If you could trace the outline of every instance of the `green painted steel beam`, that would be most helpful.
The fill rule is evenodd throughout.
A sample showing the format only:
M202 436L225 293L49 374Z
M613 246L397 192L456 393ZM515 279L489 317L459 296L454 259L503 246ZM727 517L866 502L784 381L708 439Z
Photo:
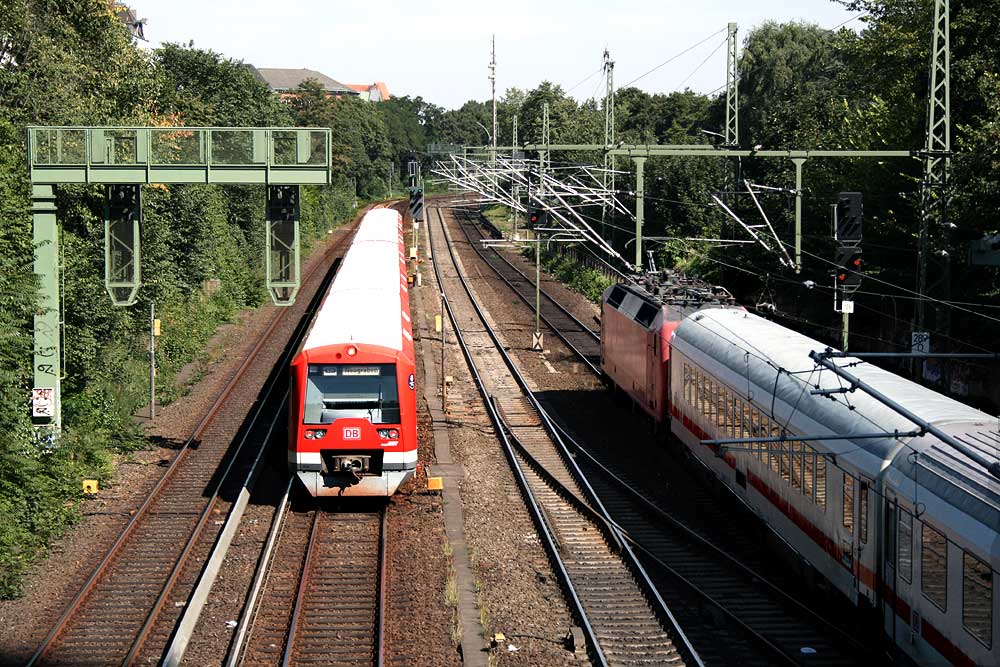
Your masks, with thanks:
M61 399L60 395L61 347L59 271L59 243L55 197L52 185L32 185L33 238L35 247L34 270L38 280L38 305L34 318L32 422L43 431L56 432L61 428Z
M828 158L889 158L920 157L920 151L904 150L778 150L771 149L751 150L721 148L704 144L682 145L625 145L612 148L599 144L553 144L546 146L539 144L525 144L523 150L576 151L608 151L611 155L631 157L670 157L674 156L721 157L750 157L795 159Z
M29 176L34 184L94 183L135 184L161 183L176 184L210 183L219 184L329 184L331 180L331 130L327 128L199 128L177 127L29 127L27 132Z

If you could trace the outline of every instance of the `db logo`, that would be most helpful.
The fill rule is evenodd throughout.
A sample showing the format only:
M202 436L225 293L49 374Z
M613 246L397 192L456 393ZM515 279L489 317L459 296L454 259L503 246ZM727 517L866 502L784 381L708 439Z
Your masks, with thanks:
M345 427L343 430L343 440L361 440L361 429L358 427Z

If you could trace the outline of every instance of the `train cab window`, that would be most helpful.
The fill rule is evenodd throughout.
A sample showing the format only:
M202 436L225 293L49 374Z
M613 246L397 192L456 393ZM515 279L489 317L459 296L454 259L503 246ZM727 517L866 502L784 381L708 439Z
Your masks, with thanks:
M947 540L943 534L925 523L921 527L921 588L925 596L942 611L946 611L947 591Z
M853 533L855 518L854 491L855 487L855 479L851 474L845 471L843 481L843 514L842 523L844 527L848 532Z
M614 308L618 308L623 301L626 295L626 291L621 286L617 285L611 290L607 299L607 303Z
M400 422L400 411L395 364L310 364L308 368L308 378L304 403L303 424L327 424L344 417L368 419L372 424L395 424Z
M652 324L659 310L658 308L644 301L640 306L635 316L635 321L645 328L649 328Z
M963 574L962 621L965 628L970 634L988 647L992 647L993 573L991 567L970 553L963 551Z
M897 540L898 544L897 571L900 577L908 583L912 582L913 534L913 517L911 513L902 507L898 507L898 521Z

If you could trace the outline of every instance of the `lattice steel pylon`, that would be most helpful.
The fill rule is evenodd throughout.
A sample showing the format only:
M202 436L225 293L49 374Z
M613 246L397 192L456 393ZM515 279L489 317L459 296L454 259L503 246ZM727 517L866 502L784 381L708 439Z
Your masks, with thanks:
M940 291L944 301L950 297L950 236L948 219L949 179L951 148L950 115L950 14L949 0L935 0L930 57L930 76L927 106L927 121L924 152L924 167L921 191L921 214L919 244L917 286L918 297L914 327L916 331L924 331L926 324L926 299L930 292ZM936 329L947 336L950 326L950 314L945 306L937 309ZM939 279L929 284L931 254L939 254L941 271Z
M732 22L728 24L726 79L726 93L724 143L725 148L736 148L739 143L738 51L737 30L737 24ZM730 159L725 166L724 175L723 200L729 202L730 194L739 186L739 161Z
M541 185L540 193L544 191L544 187L545 177L549 169L550 163L550 154L549 150L550 140L550 130L549 105L546 101L543 105L542 140L545 149L539 152L539 169L541 177L540 181Z
M726 83L726 111L724 140L727 147L737 146L739 138L738 62L737 23L728 23L728 32L727 64Z
M606 48L603 54L603 63L606 85L606 93L604 102L605 118L605 146L610 148L615 143L615 94L613 78L614 64L609 52ZM607 191L615 190L614 157L605 149L604 158L604 172L602 180L603 187ZM609 202L605 200L602 204L601 215L601 236L605 237L605 219Z

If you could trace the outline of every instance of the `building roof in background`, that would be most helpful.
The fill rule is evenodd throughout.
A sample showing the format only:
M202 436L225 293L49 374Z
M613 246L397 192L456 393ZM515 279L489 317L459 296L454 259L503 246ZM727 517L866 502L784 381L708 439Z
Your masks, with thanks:
M356 94L355 90L317 71L303 68L295 69L273 68L265 68L255 67L254 70L258 77L274 91L279 92L289 92L294 91L306 80L315 80L326 92L342 94Z
M369 84L346 84L348 87L362 95L367 95L368 99L374 101L387 101L390 97L387 86L384 82L377 81Z

